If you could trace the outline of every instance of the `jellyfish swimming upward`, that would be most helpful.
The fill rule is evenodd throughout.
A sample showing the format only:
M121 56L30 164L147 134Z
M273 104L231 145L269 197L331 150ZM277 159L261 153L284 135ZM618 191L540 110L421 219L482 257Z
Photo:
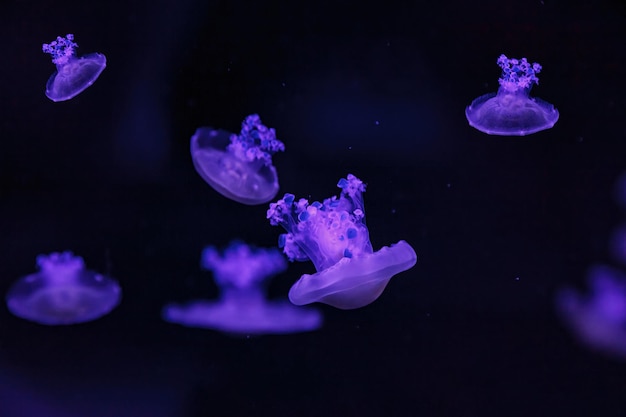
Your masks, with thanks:
M214 279L220 290L220 298L214 301L206 300L196 300L183 305L171 304L164 307L162 314L164 320L190 327L209 328L232 334L282 334L315 330L323 324L321 314L316 310L297 307L286 301L270 301L265 298L265 284L270 277L285 270L288 266L285 258L278 250L257 248L235 240L221 253L214 247L206 247L202 253L201 264L203 268L214 272Z
M13 314L24 319L47 325L67 325L91 321L107 314L117 306L121 297L121 290L117 282L110 278L86 269L82 257L74 256L72 252L67 251L60 253L52 253L48 255L39 255L36 259L40 272L26 276L18 280L9 290L6 297L8 308Z
M589 294L584 294L572 288L561 289L557 294L557 311L567 326L571 328L575 336L585 345L595 350L626 361L626 276L614 269L603 265L592 268L588 277L589 286L591 290Z
M76 48L78 48L78 44L74 42L74 34L67 34L66 37L60 37L48 44L43 44L42 48L44 53L49 53L52 57L52 62L56 65L57 70L49 79L46 86L46 96L53 101L57 102L71 99L82 92L94 83L106 66L106 57L100 53L93 53L80 57L76 56Z
M275 203L271 203L266 215L272 225L281 225L289 232L279 237L279 245L290 260L306 261L311 259L318 272L313 275L304 274L289 290L289 298L296 306L317 302L324 303L340 309L354 309L368 305L377 299L393 276L414 266L417 260L416 253L408 243L402 240L397 243L374 252L369 239L369 233L365 223L365 217L362 193L365 191L365 184L351 173L346 178L340 180L337 185L342 190L339 199L335 196L326 199L321 203L317 201L310 203L305 199L296 200L294 194L285 194L283 198Z
M529 63L526 58L518 59L510 59L501 54L497 62L503 72L499 80L500 87L496 93L490 93L477 98L466 108L466 116L470 125L480 131L491 135L510 136L523 136L553 127L559 117L559 113L553 105L538 98L528 96L533 85L539 82L537 74L543 69L538 63Z
M224 196L240 203L251 205L266 203L275 197L279 188L277 172L272 163L272 155L279 151L284 151L284 144L276 138L275 130L263 125L259 116L254 114L249 116L243 121L241 131L238 135L208 127L199 127L191 139L191 155L196 170L203 179L217 191Z

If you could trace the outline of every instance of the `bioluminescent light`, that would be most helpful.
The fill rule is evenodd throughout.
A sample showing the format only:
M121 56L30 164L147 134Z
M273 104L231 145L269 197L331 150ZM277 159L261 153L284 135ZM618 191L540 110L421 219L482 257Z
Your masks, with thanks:
M342 178L337 185L342 190L339 198L334 196L326 199L321 203L317 201L309 204L308 200L302 198L296 201L294 194L287 194L275 203L271 203L266 215L271 224L283 226L289 233L280 236L279 245L290 260L306 261L311 259L318 272L313 275L304 274L292 287L289 293L290 300L297 305L320 302L342 309L353 309L365 306L377 299L393 276L414 266L417 260L416 253L408 243L402 240L397 243L374 252L369 239L369 233L365 223L365 217L362 193L365 191L365 184L350 173L346 178Z
M617 358L626 359L626 276L615 269L602 265L591 269L587 279L591 291L587 294L582 293L575 289L567 287L562 289L557 293L556 304L557 311L565 323L583 344L593 349Z
M24 319L47 325L67 325L91 321L107 314L117 306L121 297L121 289L115 280L95 272L86 269L82 257L74 256L72 252L67 251L60 253L52 253L48 255L39 255L36 260L41 272L26 276L18 280L9 290L6 297L8 309L15 315Z
M106 66L106 57L100 53L93 53L80 57L76 56L76 49L79 45L74 42L74 34L67 34L66 37L57 37L57 39L49 44L43 44L42 48L44 52L52 55L52 62L56 65L57 70L49 79L46 86L46 96L53 101L57 102L68 100L79 94L94 83Z
M497 62L502 69L502 74L499 80L500 87L496 93L490 93L477 98L466 108L466 116L470 125L480 131L491 135L510 136L523 136L553 127L559 117L559 113L553 105L540 99L528 96L533 85L538 83L537 75L543 68L537 63L530 64L526 58L519 59L510 59L501 54Z
M287 269L287 262L279 250L256 248L235 240L221 253L214 247L206 247L202 253L201 262L202 267L214 272L214 279L220 290L220 298L216 300L195 300L183 305L171 304L164 307L162 314L164 320L190 327L208 328L234 334L281 334L315 330L322 325L322 315L316 310L297 307L286 301L266 300L265 285L269 278Z
M208 127L199 127L191 139L191 155L196 170L203 179L217 191L224 196L240 203L251 205L266 203L275 197L279 188L277 172L272 163L272 155L279 151L284 151L284 144L276 138L275 130L263 125L259 116L254 114L247 117L243 122L240 134L232 134L223 130L218 130Z

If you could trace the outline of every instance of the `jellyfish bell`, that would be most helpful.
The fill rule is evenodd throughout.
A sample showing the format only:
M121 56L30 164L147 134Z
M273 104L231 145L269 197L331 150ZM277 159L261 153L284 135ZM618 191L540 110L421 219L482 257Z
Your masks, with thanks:
M106 66L106 59L104 55L99 53L94 53L78 58L73 58L63 65L57 65L57 72L51 75L46 86L46 96L56 102L69 100L79 94L94 83Z
M280 301L271 301L253 302L240 294L232 298L222 297L220 301L195 300L185 304L170 304L165 306L162 313L164 320L189 327L206 328L232 334L258 335L271 334L285 334L315 330L320 327L322 320L321 315L318 310L298 308L288 302Z
M264 203L274 198L279 189L277 172L273 165L265 165L259 160L250 162L242 160L227 151L231 134L223 130L217 130L207 127L202 127L197 129L191 140L191 151L193 164L199 175L218 192L228 198L243 204L252 205Z
M368 305L377 299L383 292L387 284L393 276L414 266L417 261L417 255L411 246L403 240L388 247L383 247L379 251L354 258L343 257L339 262L329 268L312 275L304 274L292 287L289 292L289 300L296 305L302 305L319 302L341 309L355 309Z
M43 51L53 56L52 62L57 66L57 71L51 75L46 85L46 96L53 101L57 102L69 100L79 94L93 84L106 67L106 57L100 53L93 53L80 57L76 56L75 50L78 46L73 40L74 38L72 34L68 34L65 38L59 37L54 41L49 44L43 44Z
M40 268L40 272L23 277L13 284L6 296L7 306L11 313L21 318L46 325L68 325L91 321L107 314L115 308L121 299L121 289L115 280L90 270L85 269L83 259L67 251L38 256L37 263Z
M538 83L537 73L541 72L541 67L538 63L530 64L524 57L520 60L507 58L505 55L501 55L497 62L503 71L499 80L500 86L497 93L489 93L475 99L466 109L465 114L470 125L480 131L491 135L510 136L524 136L553 127L559 117L559 112L553 105L538 98L529 95L533 84Z
M284 144L276 138L274 129L268 128L262 124L259 115L250 115L243 122L240 134L232 134L223 130L206 127L199 127L192 137L190 145L192 158L195 169L202 178L217 191L224 196L240 203L250 205L266 203L275 197L279 188L277 171L272 163L272 154L279 151L284 151Z
M524 136L553 127L560 115L553 105L538 98L532 98L522 92L510 93L503 90L497 93L484 95L474 100L466 109L466 116L470 126L490 135L509 136Z

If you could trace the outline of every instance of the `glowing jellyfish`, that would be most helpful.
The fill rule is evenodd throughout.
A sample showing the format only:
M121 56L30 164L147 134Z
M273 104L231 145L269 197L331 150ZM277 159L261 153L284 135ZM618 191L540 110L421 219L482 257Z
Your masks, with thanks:
M220 289L220 297L218 301L198 300L182 305L172 304L165 306L162 313L164 320L190 327L209 328L235 334L281 334L315 330L322 325L322 317L318 311L296 307L286 301L268 301L265 296L264 284L268 278L285 270L287 266L286 260L278 250L257 248L235 241L220 254L215 247L204 248L201 259L202 267L213 271L215 280Z
M239 135L207 127L199 127L191 139L191 153L194 166L202 178L217 191L224 196L240 203L251 205L266 203L275 197L279 188L277 173L275 168L272 164L272 154L285 149L284 144L276 138L275 130L263 125L259 116L254 114L247 117L242 123L241 131Z
M121 289L115 280L92 271L86 270L82 257L74 256L72 252L67 251L62 253L52 253L48 255L39 255L36 259L40 272L26 276L18 280L10 289L6 297L9 310L15 315L24 319L47 325L66 325L92 321L110 312L119 303L121 295Z
M106 66L106 59L104 55L99 53L93 53L80 57L76 56L75 49L79 46L74 41L74 34L67 34L66 38L60 37L48 44L43 44L43 52L52 55L52 62L56 65L57 70L49 79L46 86L46 96L54 102L69 100L79 94L94 83Z
M320 302L342 309L353 309L365 306L377 299L393 276L414 266L417 260L416 253L407 242L401 241L374 253L369 238L369 233L365 223L365 216L362 194L365 190L365 184L350 173L346 179L341 179L337 185L342 191L340 197L326 198L323 203L316 201L310 204L306 199L295 200L294 194L285 194L282 200L271 204L266 216L272 225L281 225L289 232L280 236L279 245L290 260L306 261L311 259L318 272L313 275L304 274L290 289L289 298L294 304L299 305Z
M490 93L477 98L466 108L466 116L470 125L480 131L491 135L512 136L523 136L551 128L558 120L559 114L553 105L538 98L529 97L529 94L533 84L538 84L538 74L542 67L537 63L530 64L526 58L519 59L510 59L501 54L497 62L502 69L502 75L499 79L500 86L497 93Z
M607 266L597 266L592 268L588 277L588 282L591 290L590 294L585 295L572 288L561 289L557 294L556 310L581 342L591 348L609 355L626 359L626 278L618 271Z

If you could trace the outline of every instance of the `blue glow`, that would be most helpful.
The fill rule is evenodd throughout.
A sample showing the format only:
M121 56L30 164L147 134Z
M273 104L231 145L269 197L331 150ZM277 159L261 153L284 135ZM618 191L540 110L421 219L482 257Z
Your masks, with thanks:
M320 302L342 309L352 309L365 306L378 298L391 278L396 274L412 267L417 262L417 256L411 246L403 240L398 243L374 252L369 239L369 233L366 226L362 194L366 187L362 181L350 173L346 178L342 178L337 185L343 190L338 198L334 196L326 199L321 203L317 201L310 204L306 199L295 200L292 194L286 194L284 198L270 205L266 215L271 224L283 226L288 232L280 241L283 245L283 251L291 261L311 260L319 273L312 275L303 275L290 290L289 297L294 304L299 305Z
M77 57L76 52L78 44L74 42L74 38L73 34L67 34L65 38L59 37L54 41L49 44L43 44L42 49L44 53L49 53L52 57L52 62L56 65L57 70L49 79L46 86L46 96L53 101L57 102L68 100L79 94L94 83L106 66L106 58L103 54L97 53L88 54L82 57Z
M503 136L523 136L553 127L559 117L559 113L553 105L538 98L528 96L533 85L539 82L537 75L543 68L537 63L530 64L526 58L519 59L510 59L501 54L497 62L503 71L499 81L500 86L497 93L490 93L477 98L466 108L466 117L471 126L484 133Z

